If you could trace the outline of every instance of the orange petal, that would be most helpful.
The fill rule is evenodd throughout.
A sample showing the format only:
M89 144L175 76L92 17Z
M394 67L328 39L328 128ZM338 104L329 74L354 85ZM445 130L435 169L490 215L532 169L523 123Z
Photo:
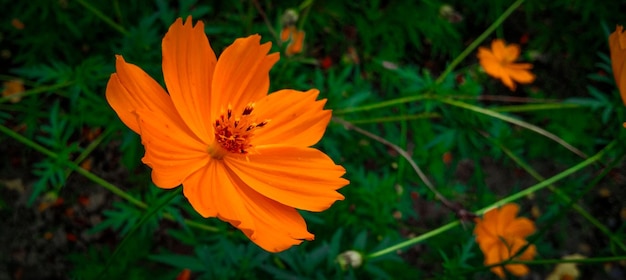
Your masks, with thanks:
M240 194L227 175L223 166L223 162L219 160L210 160L205 168L202 168L189 176L183 183L183 191L185 196L196 211L204 217L219 217L224 220L232 220L241 219L250 220L251 218L244 209Z
M516 85L513 81L510 75L503 69L501 73L502 73L500 78L504 85L508 87L511 91L515 91L516 87Z
M497 234L494 232L489 231L489 230L485 225L484 223L480 223L476 225L474 233L476 236L476 241L479 245L482 251L486 251L489 247L493 246L494 243L499 242L499 238Z
M534 233L536 229L534 223L530 220L526 218L517 218L512 222L510 223L506 229L506 235L510 235L515 236L521 238L525 238L530 235Z
M251 240L264 249L271 252L278 252L301 243L303 239L312 240L314 236L307 231L305 222L296 210L276 202L261 195L249 187L230 171L226 169L221 161L211 161L208 167L200 170L192 175L183 183L185 196L189 199L192 206L204 216L211 216L215 213L218 217L243 231Z
M507 69L520 70L528 70L533 68L533 65L530 63L511 63L506 66Z
M526 250L516 259L523 260L533 260L536 254L536 247L533 243L526 248Z
M306 147L316 144L322 137L331 118L331 110L323 110L326 99L315 100L320 91L314 89L306 92L302 92L294 90L281 90L271 94L256 102L255 110L257 119L259 121L270 119L270 121L267 125L258 131L251 141L252 146L270 145L276 144Z
M175 122L182 123L168 95L158 83L137 66L125 62L122 56L117 55L116 58L116 73L112 74L107 84L106 93L106 98L108 102L118 115L125 125L137 133L139 133L139 126L136 115L133 112L138 109L145 109L159 114L171 116Z
M290 39L292 32L296 31L295 30L295 27L291 25L287 26L285 26L281 31L280 37L282 42L285 42Z
M535 79L535 75L530 72L531 71L524 70L520 70L508 69L508 73L512 80L516 81L517 83L524 84L532 83Z
M262 248L270 252L279 252L287 249L294 245L298 245L304 240L314 240L314 235L308 232L306 224L304 220L296 210L290 207L286 206L260 195L249 188L246 192L248 194L245 199L247 203L247 208L254 217L256 223L254 228L240 228L251 240Z
M155 113L141 109L137 111L142 141L146 151L143 162L152 168L152 179L156 186L163 188L172 188L181 184L186 177L206 164L210 158L209 154L205 150L206 145L182 128L180 124L172 120L169 116Z
M235 157L228 157L224 159L226 166L245 183L257 192L271 199L288 206L309 211L322 211L328 208L337 200L342 200L344 196L335 191L349 183L346 179L340 178L345 172L344 168L335 164L327 155L318 150L311 148L301 148L281 146L268 146L257 149L258 154L249 154L247 158Z
M610 53L613 71L614 77L619 86L621 81L620 78L623 70L624 61L626 61L626 34L623 33L623 28L621 25L617 25L615 31L609 35L609 41Z
M285 52L288 56L302 52L304 40L305 38L305 32L301 30L297 30L299 31L295 31L292 35L292 39L288 45Z
M184 24L179 17L171 26L162 41L163 65L163 72L165 81L172 100L181 117L193 132L201 139L207 143L212 138L213 127L210 118L210 87L216 62L216 57L204 32L204 24L200 21L193 27L190 15Z
M520 53L520 49L519 45L515 44L508 44L504 49L504 58L503 62L507 63L511 63L515 61L519 57Z
M506 248L505 248L503 243L499 243L501 245L492 247L489 251L485 252L483 252L485 257L484 264L487 266L499 263L503 261L502 255L507 253L506 252ZM504 278L505 275L502 266L495 266L490 269L490 270L501 278Z
M609 45L610 49L611 63L615 80L617 86L625 106L626 104L626 46L626 34L623 33L623 28L620 24L616 26L616 31L612 33L609 37Z
M509 271L513 274L520 277L528 274L529 270L527 266L522 264L509 264L505 266L505 269ZM511 251L508 257L503 260L506 260L515 254L528 243L524 240L520 239L515 239L511 245ZM535 245L530 245L522 254L520 257L514 258L517 260L532 260L534 256L535 250Z
M626 59L624 59L621 64L622 64L621 69L619 73L618 79L620 79L616 81L616 83L621 96L625 106L626 104Z
M479 62L482 67L486 73L495 78L500 78L502 74L502 67L500 61L495 57L493 53L486 49L487 48L479 48L477 57L479 58Z
M509 271L512 274L517 276L520 277L527 275L530 271L528 267L526 265L522 264L509 264L505 266L505 269Z
M506 50L506 46L503 40L501 39L494 39L491 44L492 48L491 47L494 56L495 56L498 61L505 61L507 56Z
M211 120L215 120L222 110L226 110L228 105L232 105L234 112L241 112L248 103L256 101L267 95L269 87L269 71L274 64L279 60L279 53L267 54L271 47L271 43L260 44L261 37L258 35L253 35L246 38L237 39L232 45L228 46L220 56L215 69L215 73L212 81L211 96L211 111L212 115Z
M498 231L499 229L498 225L499 215L499 211L501 211L497 208L495 208L490 210L484 214L483 219L482 225L484 226L486 232L488 232L497 237L497 236L502 234Z
M497 230L499 235L504 235L507 231L508 226L509 226L517 216L517 212L519 212L519 206L514 203L509 203L502 206L499 210L497 223L499 228Z

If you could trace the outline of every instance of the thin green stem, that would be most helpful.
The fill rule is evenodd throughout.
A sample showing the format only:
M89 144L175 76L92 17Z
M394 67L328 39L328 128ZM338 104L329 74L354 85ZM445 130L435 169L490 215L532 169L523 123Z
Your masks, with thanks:
M78 165L89 156L89 155L108 135L112 133L113 130L109 129L102 133L83 150L77 157L74 161L75 164ZM65 172L65 177L68 178L73 170L74 169L70 169Z
M258 0L252 0L252 2L254 6L263 19L266 25L268 30L272 35L274 38L277 45L280 46L282 42L279 35L278 34L274 29L266 14L262 8Z
M0 124L0 131L22 143L27 146L32 148L55 160L59 160L68 167L97 184L107 189L117 195L142 208L148 207L145 203L139 200L103 179L77 165L76 163L60 159L58 155L44 147L4 126Z
M487 211L514 201L533 193L553 184L558 181L594 163L600 159L616 145L617 141L614 140L598 153L574 166L546 180L528 188L510 196L504 198L490 205L475 212L476 214L481 215ZM460 221L455 221L425 233L421 235L389 247L367 255L366 258L375 258L413 245L447 231L459 225Z
M544 110L565 109L573 109L582 108L583 106L578 104L568 103L549 103L545 104L536 104L516 105L508 106L492 107L488 109L497 112L523 112Z
M617 144L616 139L610 143L602 150L593 156L566 170L533 186L530 187L517 193L502 199L495 203L476 212L478 214L482 214L487 211L493 208L498 207L516 200L529 195L544 188L549 186L562 179L567 177L592 164L596 162Z
M444 80L449 73L453 71L456 66L460 63L482 43L489 35L509 17L511 13L520 6L525 0L518 0L512 4L505 12L501 14L499 18L492 24L477 38L458 56L452 61L444 71L437 79L435 83L439 84Z
M407 115L393 116L376 118L368 119L346 120L353 124L357 124L378 123L388 122L405 121L409 120L430 119L441 118L441 115L437 113L420 113L422 114Z
M67 81L58 84L47 86L43 86L28 90L8 96L4 97L0 97L0 104L5 102L13 98L18 97L22 98L28 96L51 91L66 87L74 83L73 81Z
M147 208L147 204L140 200L134 197L105 180L87 170L84 169L75 163L62 159L55 153L27 138L0 124L0 132L1 132L13 138L27 146L53 159L58 160L77 173L82 175L93 182L105 188L120 197L128 201L138 207L145 209ZM189 226L213 232L218 232L220 229L185 219L184 223ZM166 213L162 217L172 221L176 221L173 215Z
M447 207L452 210L457 210L455 206L444 196L439 192L435 186L430 180L423 172L417 164L411 157L409 153L398 145L392 143L384 138L367 131L356 126L349 122L337 117L333 117L332 120L343 125L347 129L351 129L391 148L404 158L411 166L418 176L429 189L435 196L443 204Z
M364 257L367 259L371 259L393 252L397 251L423 241L447 231L459 225L461 223L457 220L425 233L421 235L405 241L397 244L376 252L369 254Z
M333 110L333 114L336 115L358 112L363 111L368 111L379 108L417 101L431 98L431 95L427 94L422 95L418 95L403 97L395 99L385 101L373 104L366 105L358 107L342 109L337 109Z
M95 15L114 29L126 36L128 36L129 32L123 27L114 22L113 20L104 14L99 10L95 7L83 0L78 0L76 1L80 4Z
M566 263L589 264L601 263L614 262L619 261L626 260L626 256L614 256L612 257L602 257L592 258L570 259L547 259L541 260L527 261L513 260L498 264L490 265L489 267L502 265L503 264L524 264L528 265L553 264Z
M181 194L181 187L165 194L161 202L155 205L152 205L146 209L146 212L142 216L138 222L134 224L130 231L128 232L124 238L116 248L113 253L108 259L104 268L99 275L98 279L102 279L106 275L114 261L119 260L118 255L125 247L137 231L156 214L173 200L177 196Z
M563 202L570 206L577 212L586 219L618 245L622 250L626 251L626 245L617 237L607 228L600 222L573 200L569 196L559 189L552 185L548 185L548 189L555 193ZM487 136L490 141L496 145L506 154L521 167L528 173L538 181L546 180L541 175L522 159L520 158L507 148L500 143L496 142Z
M558 143L559 144L582 158L587 158L587 155L564 140L552 133L547 131L544 129L529 123L508 116L491 110L459 101L454 100L447 98L436 98L444 103L469 110L486 115L511 123L535 132Z

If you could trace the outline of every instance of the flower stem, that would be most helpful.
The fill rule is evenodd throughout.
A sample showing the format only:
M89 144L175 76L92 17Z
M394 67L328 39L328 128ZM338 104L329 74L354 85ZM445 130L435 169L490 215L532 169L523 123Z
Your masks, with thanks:
M507 106L493 107L489 109L496 112L523 112L544 110L561 109L571 109L582 108L583 106L578 104L568 103L546 103L542 104L533 104L519 105Z
M418 95L403 97L382 102L373 104L366 105L358 107L342 109L337 109L333 110L333 115L335 115L365 111L369 111L375 109L406 103L413 102L425 99L431 98L430 94L424 94L422 95Z
M564 178L569 176L586 167L596 162L601 158L616 145L617 141L614 140L599 152L576 165L558 174L524 190L504 198L490 205L475 212L477 214L483 214L487 211L511 202L538 191ZM389 247L367 255L366 258L371 259L396 251L423 241L447 231L459 225L460 221L457 220L413 238Z
M97 184L102 186L120 197L125 199L133 204L142 208L148 207L145 203L139 200L103 179L77 165L76 163L67 161L59 158L59 156L55 153L14 131L0 124L0 131L22 143L36 150L53 159L58 160L71 169Z
M459 55L453 60L435 82L437 84L441 83L446 77L449 73L471 53L499 26L509 17L511 13L520 6L525 0L518 0L512 4L505 12L501 14L499 18L493 23L477 38Z
M593 258L571 259L549 259L529 261L513 260L500 264L495 264L491 266L498 266L504 264L524 264L529 265L550 264L569 263L586 264L603 263L621 261L626 260L626 256L615 256L611 257L601 257Z
M549 132L544 129L534 125L494 111L459 101L454 100L447 98L436 98L444 103L454 106L470 110L479 113L493 117L511 123L535 132L552 140L574 153L582 158L587 158L587 155L553 133Z
M381 123L388 122L407 121L411 120L430 119L436 119L441 118L441 115L437 113L419 113L421 114L404 115L375 118L365 119L345 120L353 124Z
M128 37L129 33L124 27L123 27L114 22L113 20L104 14L99 10L90 4L83 0L77 0L78 3L94 14L94 15L102 20L110 26L119 32Z
M23 98L24 97L41 93L46 92L54 91L55 90L66 87L73 84L75 82L71 81L66 81L60 83L48 86L43 86L28 90L8 96L4 97L0 97L0 104L4 103L12 98L19 97Z
M551 184L547 187L553 192L568 205L570 205L577 212L591 223L608 237L623 250L626 252L626 245L607 228L579 205L574 201L578 199L573 199L565 193ZM490 141L499 147L506 154L521 167L528 173L538 181L546 180L542 176L529 165L507 148L501 144L494 141L490 138L486 136ZM581 195L585 195L582 192Z
M365 256L365 259L372 259L395 251L400 250L404 248L436 236L457 226L461 223L457 220L435 229L427 232L421 235L408 240L397 244L376 252L370 254Z
M87 170L82 168L75 163L62 159L55 153L38 144L31 140L0 124L0 132L1 132L13 138L27 146L49 157L59 161L75 172L80 174L95 183L105 188L120 197L128 201L138 207L145 209L147 209L148 205L142 201L134 197L112 184ZM189 226L213 232L218 232L219 229L186 219L185 218L184 223ZM162 217L175 222L175 217L169 213L164 213Z
M461 210L456 206L450 202L447 198L440 193L435 186L411 157L411 156L408 152L397 145L392 143L384 138L367 131L356 126L349 122L337 117L333 117L332 120L343 125L347 129L351 129L368 137L393 149L405 159L411 166L415 172L420 178L422 181L435 196L443 205L447 207L451 210L457 212Z

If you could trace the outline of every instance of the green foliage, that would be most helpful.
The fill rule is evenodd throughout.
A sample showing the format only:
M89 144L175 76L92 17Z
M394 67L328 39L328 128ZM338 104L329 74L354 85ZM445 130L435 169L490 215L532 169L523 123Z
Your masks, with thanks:
M472 217L459 217L458 207L471 212L499 204L572 167L576 172L514 200L523 207L520 215L533 218L538 230L529 240L538 247L537 259L557 259L586 245L592 248L586 254L590 258L625 256L626 226L618 212L626 207L617 197L622 196L626 109L615 84L606 39L615 24L625 24L619 3L527 0L486 37L480 36L514 1L330 1L123 1L2 1L5 24L0 25L0 82L22 79L26 90L18 103L0 96L0 139L3 143L0 184L11 170L22 169L28 178L27 204L30 208L49 194L65 198L76 197L75 188L114 193L118 198L103 203L92 224L70 221L86 235L99 237L70 249L68 275L74 279L173 279L186 268L198 279L498 279L484 264L484 256L474 241ZM270 73L272 91L285 88L300 90L318 89L334 117L317 147L345 169L350 185L339 191L346 197L321 213L301 212L316 239L276 254L265 252L232 226L215 218L203 219L189 204L185 196L157 188L150 181L150 171L141 161L145 151L139 136L125 127L105 99L105 87L115 68L115 54L140 67L163 86L161 39L174 19L190 16L203 22L212 47L218 55L237 38L259 33L282 56ZM473 41L486 48L494 37L521 44L521 61L533 63L536 81L512 91L486 74L477 62L475 49L462 53ZM304 52L288 56L284 53L287 43L274 36L281 31L283 13L291 8L300 13L296 25L306 32ZM364 258L359 266L342 266L338 258L349 250ZM444 205L414 168L413 162L452 205ZM585 278L606 278L599 265L590 263ZM552 265L530 265L535 277L544 278ZM13 212L10 199L1 197L0 209ZM455 68L445 71L459 55L466 55ZM610 196L596 195L595 187L615 193ZM87 157L94 160L93 168L83 164ZM89 131L106 131L93 137ZM599 152L611 142L609 152ZM567 145L587 155L582 156Z

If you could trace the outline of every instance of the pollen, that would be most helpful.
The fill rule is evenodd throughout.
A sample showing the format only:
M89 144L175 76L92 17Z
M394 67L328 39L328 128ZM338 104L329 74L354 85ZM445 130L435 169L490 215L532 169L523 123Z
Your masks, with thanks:
M215 135L215 141L227 152L245 155L252 146L250 143L252 137L257 129L266 126L269 120L257 122L254 112L254 103L250 103L245 106L240 115L235 113L230 105L228 106L227 110L223 111L214 123Z

